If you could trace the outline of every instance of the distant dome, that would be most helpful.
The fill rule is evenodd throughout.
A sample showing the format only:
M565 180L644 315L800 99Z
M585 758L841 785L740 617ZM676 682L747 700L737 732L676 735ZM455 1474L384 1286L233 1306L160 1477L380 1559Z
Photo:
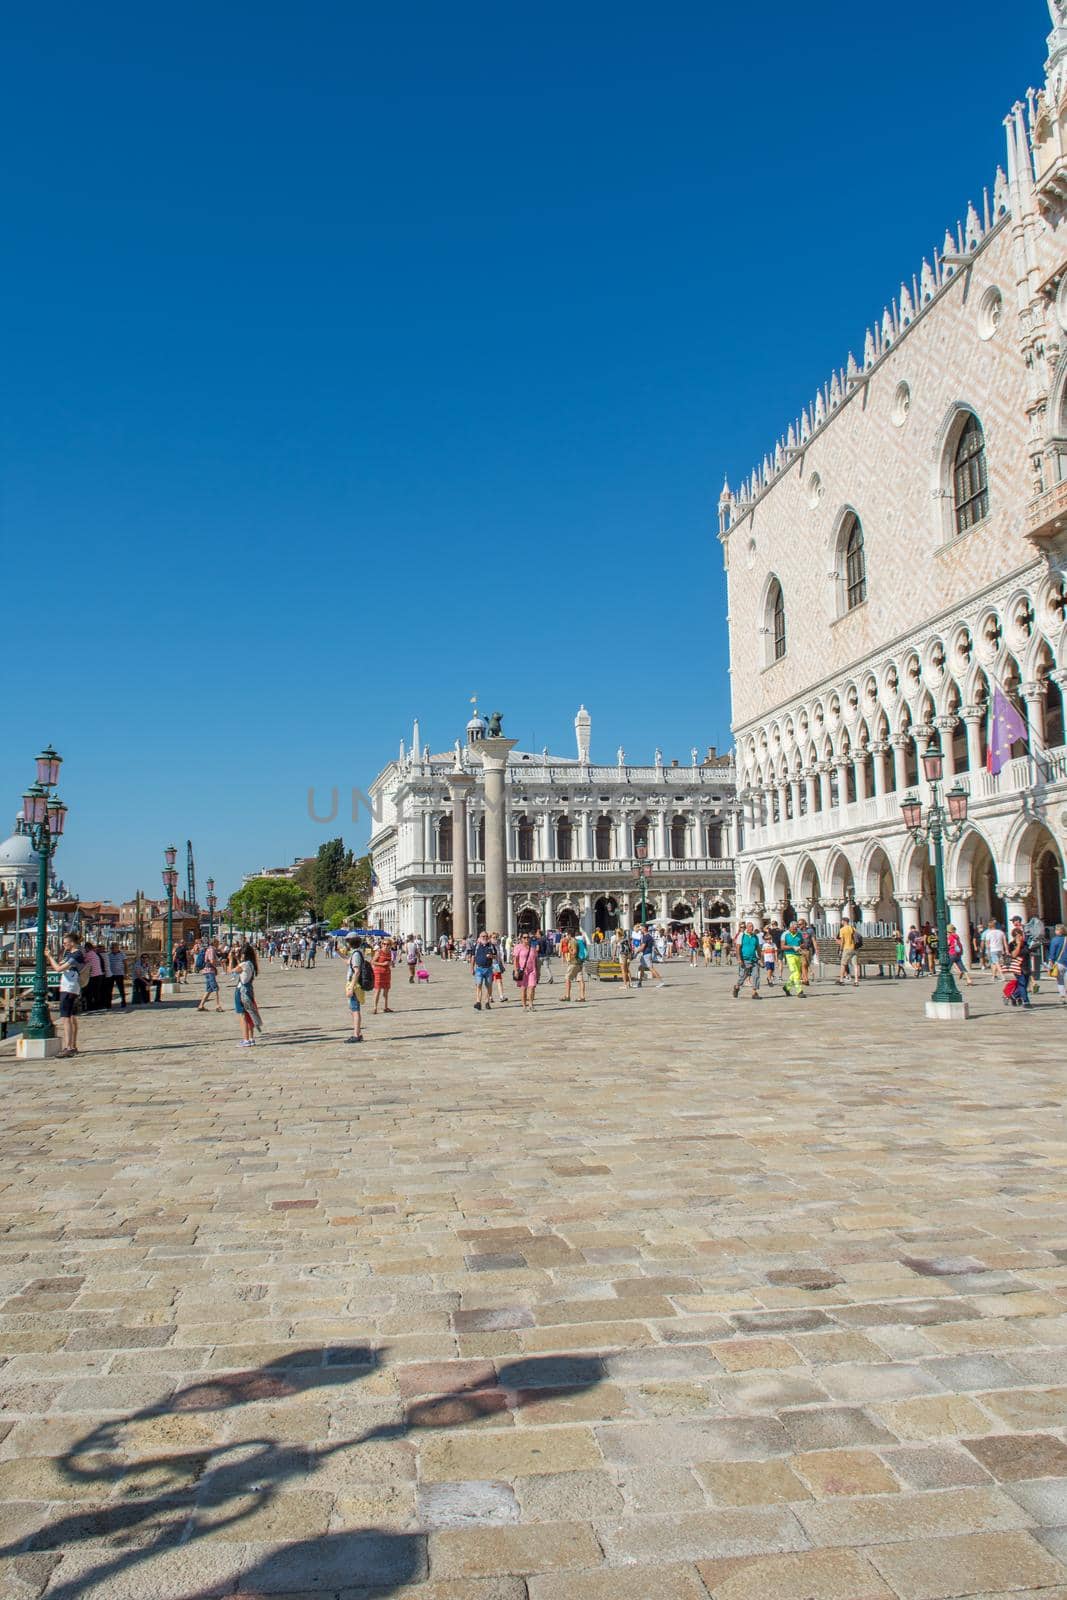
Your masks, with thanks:
M28 869L37 870L38 858L28 834L17 832L0 844L0 876L8 875Z
M485 738L488 723L475 711L466 726L467 741L469 745L479 742Z

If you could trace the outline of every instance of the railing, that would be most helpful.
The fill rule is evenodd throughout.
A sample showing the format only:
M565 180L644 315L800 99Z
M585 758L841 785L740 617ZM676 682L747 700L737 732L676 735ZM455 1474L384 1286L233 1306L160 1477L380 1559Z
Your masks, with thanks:
M1027 531L1030 538L1050 537L1060 531L1067 521L1067 479L1031 500L1027 507Z
M634 877L636 870L632 860L603 860L583 858L572 860L509 860L507 870L510 878L538 877L611 876ZM733 883L734 866L732 860L723 858L665 859L648 859L643 865L650 880L661 878L714 877ZM452 861L416 860L396 867L393 881L402 881L415 877L452 878ZM484 876L484 861L472 859L467 864L471 879Z

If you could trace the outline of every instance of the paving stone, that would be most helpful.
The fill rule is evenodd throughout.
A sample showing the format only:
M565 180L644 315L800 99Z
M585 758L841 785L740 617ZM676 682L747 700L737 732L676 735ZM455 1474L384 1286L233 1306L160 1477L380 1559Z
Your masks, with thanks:
M1015 1482L1005 1491L1030 1514L1038 1524L1051 1527L1067 1527L1067 1480L1056 1479Z
M929 1541L967 1532L1016 1529L1029 1525L1029 1519L1019 1506L992 1488L960 1488L925 1494L900 1493L892 1496L798 1506L792 1508L813 1545L874 1545L891 1541L913 1539L923 1534Z
M432 1534L430 1542L431 1559L435 1577L474 1576L493 1574L522 1574L585 1568L600 1564L602 1558L599 1544L588 1524L561 1522L505 1528L455 1528Z
M697 1562L697 1568L713 1600L894 1600L893 1594L862 1553L820 1550L786 1555L727 1559Z
M895 1437L883 1424L860 1408L826 1407L782 1411L779 1417L797 1450L807 1451L868 1444L895 1443Z
M783 1339L751 1337L743 1339L725 1340L715 1346L715 1359L730 1372L759 1369L795 1367L801 1363L801 1357L795 1345Z
M511 1479L527 1475L596 1468L602 1465L602 1457L591 1432L586 1429L556 1427L471 1434L433 1435L422 1442L419 1454L420 1476L427 1482Z
M1060 1476L1067 1474L1067 1444L1048 1434L1004 1434L961 1440L962 1445L999 1481L1011 1482L1029 1478Z
M974 1401L965 1397L948 1395L920 1398L876 1406L875 1413L901 1439L928 1439L961 1436L966 1433L973 1432L985 1425L986 1415Z
M617 1516L623 1509L623 1495L607 1471L593 1472L573 1472L523 1477L517 1481L516 1487L523 1520L529 1522L578 1520L593 1521Z
M885 1450L882 1455L886 1463L902 1482L912 1489L933 1489L983 1484L991 1481L989 1474L973 1455L956 1444L939 1445L914 1445Z
M949 1537L881 1546L865 1552L878 1572L886 1579L900 1600L952 1600L959 1596L977 1596L990 1591L1042 1591L1049 1586L1062 1584L1065 1568L1027 1534L977 1533L966 1537Z
M625 1565L640 1562L698 1561L716 1556L769 1553L799 1549L807 1542L791 1508L757 1508L715 1511L674 1517L638 1518L598 1529L608 1562Z
M818 1499L846 1496L858 1496L896 1492L901 1485L880 1457L872 1452L857 1450L830 1450L802 1454L792 1458L791 1465Z
M694 1565L665 1564L652 1567L613 1568L596 1573L569 1572L564 1576L550 1575L530 1576L528 1589L529 1600L652 1600L707 1600L707 1591Z
M454 1483L425 1484L418 1492L417 1513L420 1525L427 1529L448 1527L487 1526L515 1523L520 1520L519 1506L513 1490L504 1483Z
M683 1464L714 1460L749 1460L790 1453L792 1447L789 1435L778 1421L761 1418L733 1418L691 1422L606 1425L596 1429L597 1439L606 1461L640 1465L658 1462L671 1462Z
M810 1491L784 1460L745 1462L716 1462L698 1463L693 1469L697 1478L708 1491L715 1505L736 1506L781 1504L810 1498Z

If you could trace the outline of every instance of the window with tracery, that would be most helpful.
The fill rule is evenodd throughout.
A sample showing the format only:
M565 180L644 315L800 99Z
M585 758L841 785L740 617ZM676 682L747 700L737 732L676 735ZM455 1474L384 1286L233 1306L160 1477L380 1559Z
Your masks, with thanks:
M978 418L970 414L959 440L954 461L953 478L956 533L962 534L983 520L989 513L988 473L984 434Z
M865 602L867 595L867 585L864 540L862 525L857 517L851 516L845 546L845 573L846 607L849 612Z

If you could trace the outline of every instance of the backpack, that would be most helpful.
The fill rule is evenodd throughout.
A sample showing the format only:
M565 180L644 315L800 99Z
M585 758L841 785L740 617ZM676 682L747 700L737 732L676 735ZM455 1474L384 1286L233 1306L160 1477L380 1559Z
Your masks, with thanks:
M862 935L857 931L854 938L854 948L857 952L862 949L864 945L864 941Z
M197 952L194 964L195 972L203 972L206 962L206 952L202 949Z
M83 992L87 989L91 977L91 973L88 961L83 955L78 972L78 976L80 988Z

